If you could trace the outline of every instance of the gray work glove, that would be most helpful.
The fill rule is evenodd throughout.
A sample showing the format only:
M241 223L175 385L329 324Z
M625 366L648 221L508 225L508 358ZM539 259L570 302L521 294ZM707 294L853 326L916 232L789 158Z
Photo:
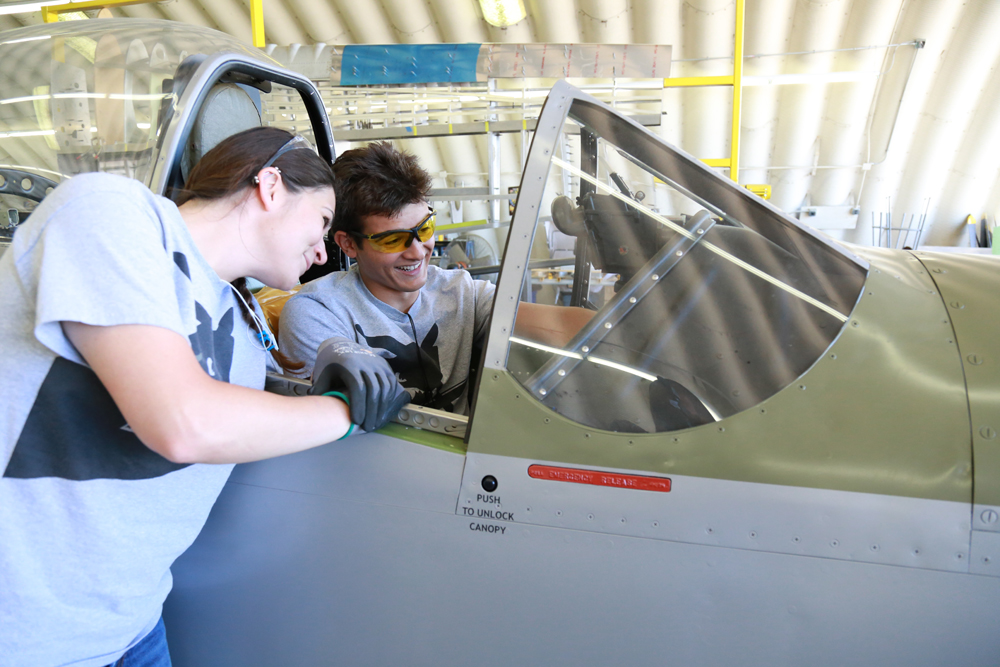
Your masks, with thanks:
M375 431L390 422L410 400L410 396L396 379L395 374L385 359L366 348L346 341L330 339L319 346L313 372L313 385L309 393L313 395L320 395L333 391L341 392L348 396L351 421L367 432Z

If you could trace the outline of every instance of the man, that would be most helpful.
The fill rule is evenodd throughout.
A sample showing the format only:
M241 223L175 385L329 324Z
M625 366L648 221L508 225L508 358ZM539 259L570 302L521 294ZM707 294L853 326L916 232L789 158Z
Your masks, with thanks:
M335 161L336 209L330 233L353 264L349 271L333 273L308 283L285 306L280 317L279 344L290 360L306 364L299 375L309 375L312 361L332 376L314 379L314 386L350 385L353 396L365 385L376 396L397 391L389 378L394 375L416 404L461 414L469 414L469 371L485 341L495 288L490 282L475 280L465 270L444 270L428 263L434 247L434 212L427 202L432 180L413 155L396 150L390 143L381 142L345 152ZM514 333L550 345L561 346L592 317L593 311L521 302Z
M432 181L413 156L382 142L345 152L335 163L337 205L330 234L354 264L350 270L329 275L309 283L285 305L281 317L279 346L293 360L312 364L323 341L328 341L326 355L342 356L350 371L375 361L366 352L373 351L386 360L414 403L463 414L468 412L468 377L474 349L484 341L495 288L490 282L475 280L464 270L443 270L428 263L434 246L434 215L426 200ZM306 366L301 374L308 375L312 367Z

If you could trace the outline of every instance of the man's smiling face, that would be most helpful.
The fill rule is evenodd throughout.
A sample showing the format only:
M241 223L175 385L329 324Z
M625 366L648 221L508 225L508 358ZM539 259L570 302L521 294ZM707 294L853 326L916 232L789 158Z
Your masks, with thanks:
M416 299L427 278L427 266L434 247L434 236L422 243L417 238L404 250L392 253L383 253L374 248L370 240L354 237L344 232L336 232L335 240L349 257L357 262L360 275L365 285L375 297L403 312L407 312ZM427 202L410 203L393 217L370 215L363 218L362 234L373 235L392 230L410 229L419 225L429 212Z

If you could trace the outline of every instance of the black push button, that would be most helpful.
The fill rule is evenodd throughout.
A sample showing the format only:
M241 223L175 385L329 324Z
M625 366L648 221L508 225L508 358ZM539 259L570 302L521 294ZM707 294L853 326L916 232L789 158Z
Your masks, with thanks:
M498 482L496 478L492 475L488 475L482 478L481 483L482 487L486 492L491 493L495 491L498 486Z

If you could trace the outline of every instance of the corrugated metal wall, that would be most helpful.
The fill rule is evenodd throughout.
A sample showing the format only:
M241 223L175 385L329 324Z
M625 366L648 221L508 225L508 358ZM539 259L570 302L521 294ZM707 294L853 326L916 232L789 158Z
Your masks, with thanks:
M807 207L861 207L857 229L829 232L840 239L872 244L871 220L891 206L895 223L930 206L923 244L967 245L964 220L968 214L993 221L1000 203L997 150L1000 145L1000 77L994 76L1000 53L1000 1L985 0L746 0L745 74L752 76L845 72L883 72L848 82L747 86L744 91L740 182L772 184L774 203L791 212ZM672 44L675 76L731 73L736 3L726 0L526 0L527 18L504 30L485 24L476 0L267 0L264 4L267 41L281 45L297 43L579 42ZM665 90L662 135L697 156L722 158L728 154L731 92L725 88ZM162 18L209 26L250 41L248 0L176 0L169 3L131 6L113 10L119 16ZM451 137L413 146L432 172L475 177L486 172L486 144L473 137ZM520 156L520 141L509 136L503 147L505 169L513 179ZM40 21L36 15L0 16L0 30ZM914 39L925 41L909 68Z

